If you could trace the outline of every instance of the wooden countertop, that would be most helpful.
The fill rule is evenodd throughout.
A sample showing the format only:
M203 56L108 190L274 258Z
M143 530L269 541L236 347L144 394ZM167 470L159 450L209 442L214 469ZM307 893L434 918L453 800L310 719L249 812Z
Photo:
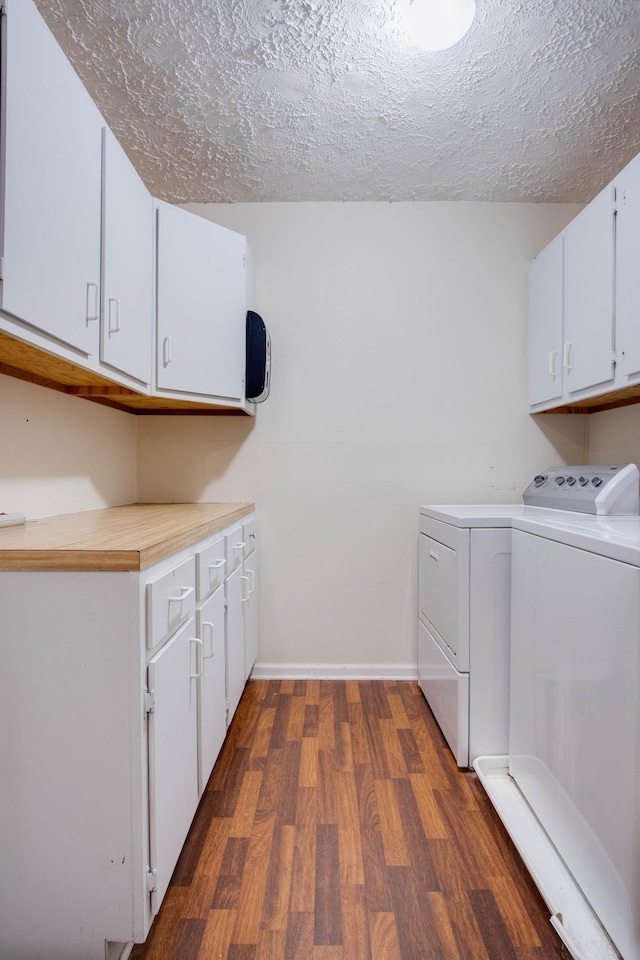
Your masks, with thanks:
M253 512L255 504L247 502L226 503L136 504L55 516L29 521L21 526L0 528L0 570L32 570L127 571L144 569L206 537L210 536Z

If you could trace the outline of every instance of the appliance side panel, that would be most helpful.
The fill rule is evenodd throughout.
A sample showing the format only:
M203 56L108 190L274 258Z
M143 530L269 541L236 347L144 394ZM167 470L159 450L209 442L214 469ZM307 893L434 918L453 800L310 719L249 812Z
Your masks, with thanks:
M621 953L629 960L640 958L640 899L638 831L640 808L637 796L640 644L640 569L528 533L513 531L513 599L510 746L510 771Z
M479 529L471 531L470 577L470 704L469 709L470 765L478 755L506 755L508 751L511 586L511 529Z

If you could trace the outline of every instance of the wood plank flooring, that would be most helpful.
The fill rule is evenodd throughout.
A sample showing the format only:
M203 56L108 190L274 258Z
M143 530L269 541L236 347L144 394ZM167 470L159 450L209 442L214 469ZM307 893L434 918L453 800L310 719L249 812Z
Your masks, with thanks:
M200 806L165 899L145 945L134 947L132 960L486 960L549 960L569 957L549 923L547 911L474 773L459 771L417 685L408 682L256 681L248 684Z

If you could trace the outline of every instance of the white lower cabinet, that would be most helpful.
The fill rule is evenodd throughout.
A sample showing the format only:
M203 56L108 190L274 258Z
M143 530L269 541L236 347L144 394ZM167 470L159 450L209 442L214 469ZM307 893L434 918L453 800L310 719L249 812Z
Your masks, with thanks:
M0 957L15 960L102 960L119 956L121 945L145 939L165 893L199 801L221 747L230 721L245 686L245 602L248 582L255 582L255 561L247 574L241 562L230 576L195 605L196 585L216 586L224 531L181 550L146 570L7 570L0 572L0 608L3 612L0 666ZM206 561L197 579L198 557Z
M201 658L197 648L203 644L195 635L195 621L192 617L148 663L147 674L148 689L152 697L152 708L149 713L149 747L150 867L155 876L155 901L159 903L163 898L199 800L198 769L198 683Z
M197 635L202 641L200 652L200 669L199 726L200 730L199 749L199 793L203 792L225 738L227 726L226 719L225 623L225 598L224 589L221 585L199 608L197 616Z
M247 598L243 608L244 614L245 654L245 682L250 675L257 658L258 644L258 600L257 581L258 575L257 550L254 549L253 553L244 561L244 573L247 578L246 583Z
M232 720L246 682L245 673L245 655L244 616L243 609L246 592L244 588L243 571L242 566L238 566L230 575L225 582L226 619L225 628L226 674L226 692L228 712L228 724Z

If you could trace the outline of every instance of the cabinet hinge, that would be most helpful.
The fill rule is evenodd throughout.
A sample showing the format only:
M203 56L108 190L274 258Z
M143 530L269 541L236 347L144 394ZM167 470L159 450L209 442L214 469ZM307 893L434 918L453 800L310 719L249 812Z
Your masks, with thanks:
M148 869L146 875L146 886L147 894L151 894L157 890L157 869Z
M154 711L155 707L155 692L145 689L144 694L144 704L145 714L149 715L148 714Z

